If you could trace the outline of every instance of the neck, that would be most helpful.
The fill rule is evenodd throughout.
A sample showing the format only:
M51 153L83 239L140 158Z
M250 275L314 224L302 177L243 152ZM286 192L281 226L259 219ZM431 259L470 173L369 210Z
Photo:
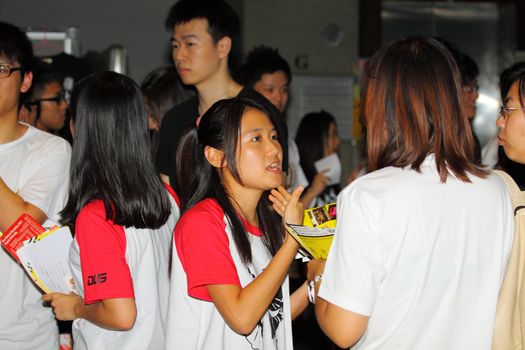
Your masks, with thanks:
M256 227L259 227L256 210L259 202L261 198L263 192L259 190L254 190L248 189L235 181L234 183L230 183L228 184L224 183L226 191L230 197L230 200L233 206L250 224Z
M47 132L49 132L49 129L44 125L39 121L41 120L37 120L35 124L35 127L40 130Z
M214 103L222 99L231 98L237 96L243 87L234 81L227 69L217 71L217 73L205 81L197 85L196 88L198 92L199 102L199 115L203 115Z
M6 115L0 116L0 144L5 144L13 141L17 139L23 135L27 127L23 125L18 123L17 118L17 112L15 108L14 112L9 113Z

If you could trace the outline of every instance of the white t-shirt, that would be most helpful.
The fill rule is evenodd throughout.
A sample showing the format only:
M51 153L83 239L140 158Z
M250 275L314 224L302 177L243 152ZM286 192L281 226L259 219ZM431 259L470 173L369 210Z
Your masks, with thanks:
M136 320L133 328L127 331L114 331L102 328L84 319L78 319L73 322L73 337L75 350L85 349L108 350L120 349L131 350L156 350L164 348L168 298L169 294L169 261L173 230L179 217L178 206L172 197L172 212L165 224L158 229L139 229L117 225L107 220L104 206L101 200L92 201L80 211L75 224L75 237L70 250L70 264L77 292L89 304L112 298L134 298L137 310Z
M490 349L498 294L504 274L513 238L513 226L512 206L504 183L497 175L491 174L485 179L471 176L472 183L463 183L450 174L445 183L440 183L433 156L428 156L421 167L421 173L408 169L388 167L363 176L344 189L338 198L338 223L333 244L327 262L319 296L337 306L370 317L367 330L354 349L448 349Z
M207 199L200 202L182 216L174 233L174 242L166 345L166 349L219 350L262 349L289 350L293 349L290 311L288 279L286 278L267 311L249 336L239 334L232 330L224 320L210 298L206 286L212 284L226 284L244 287L254 280L266 267L272 258L262 241L263 233L257 228L244 221L245 228L249 233L252 251L252 263L248 266L243 264L233 239L230 227L223 211L213 199Z
M0 176L9 188L20 195L25 201L34 205L44 212L49 219L43 225L49 227L59 222L59 213L65 205L68 187L71 148L65 140L32 127L29 128L21 138L6 144L0 144ZM56 350L58 346L58 330L50 307L44 307L41 298L41 293L33 284L22 268L9 255L5 250L1 249L0 254L0 279L2 283L0 289L0 350L23 350L27 349L44 350L49 349Z

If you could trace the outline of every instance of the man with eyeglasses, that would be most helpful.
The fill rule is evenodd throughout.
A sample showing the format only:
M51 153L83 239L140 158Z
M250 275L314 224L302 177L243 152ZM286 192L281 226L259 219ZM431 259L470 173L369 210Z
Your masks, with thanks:
M64 97L64 92L62 84L62 78L57 72L53 71L49 65L40 62L37 69L33 70L33 80L29 95L24 105L28 110L26 117L25 122L43 131L55 133L62 129L65 123L68 104Z
M68 186L68 177L71 153L70 146L65 140L18 121L18 111L20 94L28 91L31 85L33 76L31 70L33 55L32 45L25 33L11 24L0 22L0 90L0 231L5 232L21 214L27 213L48 228L59 222L59 212L64 207ZM58 333L51 309L42 305L40 292L33 284L22 268L5 250L0 249L0 311L0 350L58 349Z

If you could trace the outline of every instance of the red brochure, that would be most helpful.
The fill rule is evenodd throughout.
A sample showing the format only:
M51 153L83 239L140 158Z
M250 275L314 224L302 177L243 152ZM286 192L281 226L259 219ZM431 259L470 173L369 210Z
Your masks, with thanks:
M38 222L29 215L24 213L9 227L7 231L0 235L0 241L3 247L19 262L16 252L23 244L25 240L32 238L46 231Z

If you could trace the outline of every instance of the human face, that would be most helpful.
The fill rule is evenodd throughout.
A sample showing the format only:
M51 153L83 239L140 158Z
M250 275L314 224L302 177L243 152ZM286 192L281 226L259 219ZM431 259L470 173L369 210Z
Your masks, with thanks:
M6 116L10 116L13 120L17 121L19 96L21 92L26 92L31 85L32 77L32 73L26 73L24 76L21 71L13 71L9 77L4 78L0 78L0 118L4 118ZM3 56L0 56L0 64L8 65L12 67L19 67L18 62L12 62Z
M282 114L286 108L288 101L289 95L288 91L289 87L289 82L286 74L280 70L272 73L267 73L262 75L260 80L253 86L255 90L260 93L264 96L275 105Z
M476 79L473 82L467 85L463 86L462 92L463 98L464 107L468 118L471 119L475 118L476 114L476 102L479 96L478 89L478 84Z
M328 135L326 140L325 149L324 155L327 156L337 152L340 146L341 141L338 134L337 127L335 123L330 123L328 131Z
M277 187L282 183L282 151L281 146L277 138L277 131L266 114L256 109L248 108L243 115L241 122L241 128L237 148L236 160L238 173L243 187L263 191Z
M223 59L226 57L226 70L227 68L227 58L229 51L225 56L221 41L227 38L222 39L216 44L208 31L208 23L206 19L194 19L184 23L175 25L172 38L172 56L181 80L188 85L198 85L208 80L220 71Z
M63 93L62 87L60 83L55 81L45 85L42 95L36 99L43 99L40 103L40 116L36 121L36 127L45 131L59 131L64 125L68 104L61 94ZM60 97L60 100L56 101L46 101L45 99L56 97ZM36 113L36 107L32 107L32 113Z
M518 163L525 164L525 115L519 94L518 82L516 82L511 87L504 102L505 106L511 108L517 108L514 110L510 110L506 116L500 115L496 122L499 129L498 137L500 146L502 145L508 158Z

